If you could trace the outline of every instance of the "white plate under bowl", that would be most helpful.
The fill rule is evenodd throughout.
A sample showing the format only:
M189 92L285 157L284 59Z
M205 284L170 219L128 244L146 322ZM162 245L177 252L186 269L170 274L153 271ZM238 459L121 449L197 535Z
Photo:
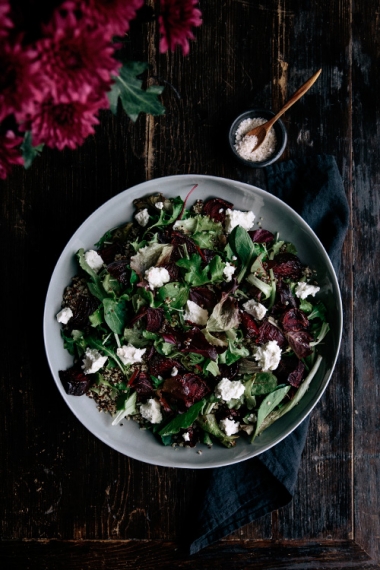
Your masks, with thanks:
M129 457L151 464L172 467L199 469L223 466L243 461L267 450L291 433L313 409L326 388L334 368L339 350L342 331L342 307L340 293L335 273L327 254L316 235L300 216L282 201L263 190L240 182L206 175L177 175L148 181L122 192L97 209L77 230L64 249L53 272L46 298L43 327L46 352L51 371L58 388L67 404L75 415L90 432L112 448ZM241 436L235 448L227 449L217 444L210 449L201 443L195 448L176 448L162 446L149 431L141 430L134 421L124 421L122 426L111 426L111 416L98 412L94 401L85 396L78 397L65 394L57 371L66 369L72 365L72 357L64 350L56 315L60 309L63 291L77 271L74 254L81 248L90 249L107 230L131 220L134 209L132 203L133 199L159 192L168 197L185 197L194 184L198 184L187 206L191 205L196 199L221 198L232 202L236 209L245 211L252 210L263 227L273 232L280 232L280 237L295 244L301 261L316 270L321 288L320 297L328 307L328 318L331 328L327 342L320 347L323 361L307 392L299 404L267 429L251 444Z

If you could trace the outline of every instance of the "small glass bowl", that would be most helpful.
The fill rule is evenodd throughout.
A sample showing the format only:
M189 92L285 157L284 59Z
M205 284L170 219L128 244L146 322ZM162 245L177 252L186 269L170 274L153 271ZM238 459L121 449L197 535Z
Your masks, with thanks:
M264 160L259 162L255 161L247 160L240 156L235 147L236 132L241 122L246 119L259 118L270 120L275 114L274 112L262 109L251 109L241 114L235 119L230 128L229 135L229 143L232 151L236 158L244 165L254 168L260 168L268 166L278 160L284 151L287 143L287 132L283 123L280 119L276 121L272 128L274 129L276 137L276 147L274 153Z

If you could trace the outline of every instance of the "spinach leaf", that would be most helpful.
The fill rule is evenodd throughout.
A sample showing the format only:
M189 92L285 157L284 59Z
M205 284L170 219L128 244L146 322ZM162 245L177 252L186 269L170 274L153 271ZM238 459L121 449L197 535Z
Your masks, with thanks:
M258 410L257 415L257 420L256 429L253 436L251 441L253 441L256 436L260 431L260 427L264 421L267 416L278 406L290 389L290 386L284 386L286 387L280 388L266 396L262 402Z
M276 390L277 386L277 379L275 375L269 372L261 372L255 374L252 379L251 390L251 395L263 395L268 394Z
M125 320L126 316L126 308L124 299L119 301L108 298L103 299L104 313L104 318L111 331L117 334L122 334L124 327Z
M160 430L159 434L161 437L176 434L182 429L186 429L191 426L201 412L205 404L205 399L202 400L194 404L183 414L177 416L170 421L165 427Z

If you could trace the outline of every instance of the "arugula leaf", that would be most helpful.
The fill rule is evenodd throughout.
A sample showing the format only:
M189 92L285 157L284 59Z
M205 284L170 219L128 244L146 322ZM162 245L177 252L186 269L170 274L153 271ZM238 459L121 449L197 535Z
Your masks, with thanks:
M121 300L117 301L106 297L103 301L104 311L104 318L111 331L117 334L122 334L124 327L125 320L126 316L126 308L125 301Z
M278 406L290 389L290 386L286 386L276 390L268 395L261 403L257 413L257 420L256 429L254 433L251 441L253 441L260 431L260 427L267 416Z
M26 170L30 168L35 158L39 156L42 151L44 147L44 143L37 146L32 146L32 136L30 131L27 131L24 136L24 140L20 147L24 161L24 167Z
M114 77L115 81L108 96L109 98L111 111L115 114L117 113L117 105L119 98L125 111L132 121L136 121L140 112L157 116L165 114L165 109L158 99L164 88L160 86L151 86L144 90L142 88L142 80L136 78L149 68L149 64L144 62L137 62L129 61L124 63L119 72L118 76Z
M182 429L186 429L191 426L201 412L205 404L205 399L202 400L194 404L183 414L179 415L174 418L163 428L158 432L161 437L171 435L177 434Z
M108 296L107 292L105 291L100 278L97 274L88 264L85 259L85 253L83 247L77 251L77 256L80 267L91 277L91 281L87 283L89 289L92 295L99 299L101 301Z
M112 422L112 426L118 425L123 418L129 415L133 415L137 413L136 404L137 397L137 393L133 392L123 403L122 407L118 413L117 413Z
M101 341L97 339L92 336L89 336L84 339L87 345L98 350L99 352L103 353L112 359L119 367L124 375L127 373L124 366L114 351L108 347L104 345Z

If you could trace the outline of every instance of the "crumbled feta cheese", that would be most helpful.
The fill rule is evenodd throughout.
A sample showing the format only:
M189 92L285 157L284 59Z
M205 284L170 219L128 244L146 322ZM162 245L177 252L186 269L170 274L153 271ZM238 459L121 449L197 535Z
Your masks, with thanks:
M239 422L231 420L227 418L220 421L220 426L227 436L230 436L239 432Z
M140 406L140 412L143 418L153 424L157 424L162 421L162 417L161 408L159 402L153 399L149 399L146 403Z
M146 348L142 349L138 349L131 344L129 342L128 345L124 345L118 348L116 352L122 363L126 365L130 364L141 363L142 361L142 357L146 351Z
M67 324L70 319L72 318L73 314L73 313L71 309L72 308L66 307L62 309L56 316L58 322L63 324Z
M160 267L151 267L145 271L145 278L148 282L151 289L162 287L162 286L170 281L170 277L169 273L166 268Z
M243 228L248 231L252 228L254 222L255 216L251 211L246 212L235 210L227 209L226 212L225 228L227 233L231 233L233 229L237 226L241 226Z
M171 374L172 378L173 377L177 375L178 375L178 368L174 366L172 369Z
M189 432L186 432L182 434L182 438L187 442L190 441L190 436Z
M235 255L233 255L232 258L233 261L236 261L237 260L237 256Z
M295 293L297 297L303 300L307 298L310 294L313 298L318 291L319 293L320 287L311 285L305 282L298 282L298 283L295 289Z
M223 378L218 384L215 389L215 395L223 400L227 402L233 399L241 398L240 397L244 392L245 388L241 381L232 381L227 378Z
M228 262L226 262L223 272L223 273L226 278L226 282L230 282L232 279L232 275L235 273L236 267Z
M208 311L204 309L194 302L189 300L187 302L187 310L184 311L183 315L184 319L198 325L206 325L208 320L208 315L209 317Z
M155 205L156 208L160 210L162 210L164 206L164 203L162 202L156 202Z
M254 356L255 360L258 361L259 365L263 371L276 370L281 358L281 350L276 340L271 340L265 344L255 349Z
M97 273L103 265L103 260L99 254L94 250L88 250L84 255L84 257L86 262L93 271Z
M107 360L107 356L102 356L99 351L95 349L87 348L84 355L82 368L85 375L95 373L102 368Z
M149 214L147 208L145 208L137 213L135 216L136 221L138 222L140 226L144 227L148 224L149 220Z
M263 319L267 311L266 307L262 304L252 299L243 304L243 307L247 313L248 313L254 317L259 320Z

